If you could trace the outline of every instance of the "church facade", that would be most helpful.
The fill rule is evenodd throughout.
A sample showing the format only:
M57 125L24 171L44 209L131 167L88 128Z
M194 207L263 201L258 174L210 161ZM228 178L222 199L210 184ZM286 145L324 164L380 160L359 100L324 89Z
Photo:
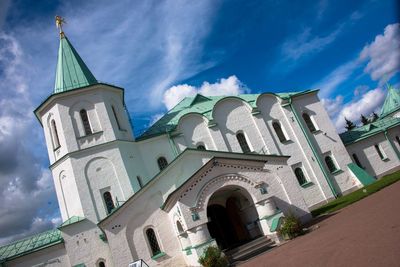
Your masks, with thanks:
M339 135L317 95L318 90L284 93L247 94L236 96L208 96L198 95L184 99L139 137L134 136L131 123L124 102L124 88L98 82L65 35L61 32L54 92L34 111L43 128L56 191L63 222L58 228L0 247L0 266L125 266L141 258L150 266L199 266L198 259L207 246L216 245L223 249L264 236L277 244L281 240L276 230L282 217L292 213L304 222L311 219L310 210L370 183L388 173L400 169L400 92L390 87L379 120Z

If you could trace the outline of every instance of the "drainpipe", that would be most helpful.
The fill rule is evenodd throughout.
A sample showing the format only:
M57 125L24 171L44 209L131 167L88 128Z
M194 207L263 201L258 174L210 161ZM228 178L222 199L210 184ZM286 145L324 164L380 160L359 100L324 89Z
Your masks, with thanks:
M394 146L388 137L388 133L386 128L384 131L384 133L385 137L388 142L390 145L392 149L395 153L398 159L399 160L400 160L400 156L399 152Z
M176 146L173 141L172 139L169 131L165 132L167 133L167 135L169 142L170 145L172 150L175 157L179 155L178 151L177 150Z
M308 144L311 149L315 159L316 159L319 166L322 171L331 191L335 198L339 197L338 196L338 194L336 191L324 166L322 160L318 154L308 135L306 130L303 126L295 109L292 104L292 99L293 98L289 97L289 103L287 104L290 108L305 137Z

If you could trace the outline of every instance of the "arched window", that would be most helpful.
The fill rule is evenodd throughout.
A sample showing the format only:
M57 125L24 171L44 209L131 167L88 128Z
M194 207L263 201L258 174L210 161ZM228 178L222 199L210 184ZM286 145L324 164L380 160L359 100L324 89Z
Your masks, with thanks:
M311 117L306 113L303 113L302 116L307 126L310 131L311 132L315 132L316 130L316 128L313 122L312 121Z
M395 137L398 144L400 147L400 140L399 136L397 136Z
M198 146L197 144L197 149L200 150L206 150L206 147L204 145L200 144Z
M115 208L111 193L107 191L103 193L103 197L107 210L108 215L111 211Z
M178 233L183 233L184 231L182 226L180 222L178 221L176 222Z
M80 110L80 114L84 129L85 133L85 135L89 135L93 133L92 132L88 117L87 112L85 109L81 109L83 110Z
M243 153L247 153L251 152L251 151L248 144L244 134L242 133L237 133L236 136Z
M119 122L116 111L115 110L114 106L112 106L112 111L114 116L119 130L121 130L122 129Z
M335 172L337 169L337 168L332 158L330 157L332 156L326 156L325 159L326 164L328 168L331 173Z
M53 145L54 149L58 149L56 148L60 147L60 144L58 134L57 128L54 119L51 121L51 126Z
M360 168L364 168L363 167L360 162L357 155L355 153L352 155L355 162Z
M165 157L159 157L157 161L160 171L161 171L167 167L168 163Z
M98 263L98 267L105 267L106 266L104 262L105 261L101 261Z
M379 145L378 144L374 146L381 160L387 159L386 158L386 156Z
M148 242L150 246L152 254L152 256L154 256L160 253L161 253L161 251L157 240L156 235L153 229L151 228L150 228L146 230L146 234Z
M294 172L299 184L302 185L306 184L307 182L307 181L303 172L301 168L299 167L297 167Z
M281 126L279 122L273 122L273 124L272 124L277 136L278 136L278 137L280 141L280 142L284 142L287 141L286 137L283 132Z

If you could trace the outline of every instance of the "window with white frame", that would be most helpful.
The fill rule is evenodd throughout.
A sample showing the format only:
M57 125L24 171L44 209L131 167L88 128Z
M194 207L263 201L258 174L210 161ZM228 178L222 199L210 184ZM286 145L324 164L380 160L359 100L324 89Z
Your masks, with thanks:
M308 182L304 173L301 167L296 167L298 168L295 168L294 172L299 184L299 185L303 185L307 183Z
M387 159L387 158L383 150L379 144L375 144L377 145L374 145L375 149L381 160L383 160Z
M80 113L80 115L84 129L85 135L89 135L92 134L92 130L90 125L89 120L87 113L88 112L84 109L81 109L79 113Z
M332 173L338 170L338 169L333 159L330 155L329 155L325 157L325 162L327 166L329 171Z
M312 119L308 113L304 112L302 115L303 119L305 122L307 126L311 133L312 132L316 132L317 130L317 129L313 121L312 120Z
M51 133L53 144L53 146L54 150L60 147L60 145L58 133L56 124L54 119L52 119L50 125L51 123Z
M110 214L115 207L112 197L111 193L108 191L107 191L103 193L103 198L107 211L108 214Z

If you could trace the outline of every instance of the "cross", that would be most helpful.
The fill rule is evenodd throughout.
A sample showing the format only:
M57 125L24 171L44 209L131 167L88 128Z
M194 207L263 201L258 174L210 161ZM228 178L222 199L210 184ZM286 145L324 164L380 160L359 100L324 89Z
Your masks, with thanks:
M56 16L55 18L56 22L56 26L60 31L60 35L61 35L65 34L63 32L62 25L66 23L64 19L60 16Z

